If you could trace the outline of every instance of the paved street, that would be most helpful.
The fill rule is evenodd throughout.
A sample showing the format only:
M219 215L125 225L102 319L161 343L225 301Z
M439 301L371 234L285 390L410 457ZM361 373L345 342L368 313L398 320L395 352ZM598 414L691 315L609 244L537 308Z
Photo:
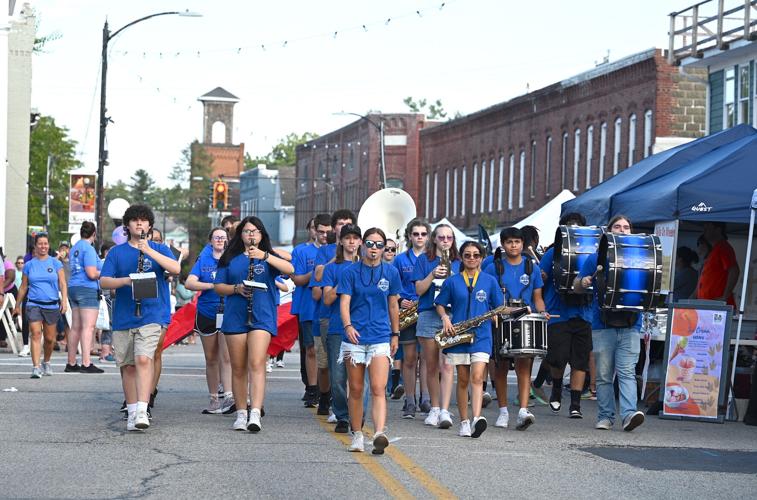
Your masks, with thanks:
M554 417L546 407L533 408L538 422L526 432L493 428L496 412L494 402L485 412L491 426L479 440L459 438L456 427L447 431L424 427L421 420L400 420L401 401L389 401L389 433L392 443L385 456L347 453L346 436L333 434L330 424L302 406L296 353L286 355L287 367L270 373L263 430L258 435L231 431L232 416L200 415L206 401L201 347L172 347L164 356L164 370L152 426L146 433L127 433L117 410L122 398L117 368L110 364L103 375L63 374L65 359L59 352L53 359L54 377L29 380L31 361L0 353L0 389L17 388L18 392L0 392L0 498L123 498L127 497L198 498L210 497L317 498L449 497L476 498L680 498L687 496L719 498L749 498L757 491L757 429L740 423L715 424L668 421L652 417L634 433L594 431L595 402L583 401L584 420L569 420L565 413ZM515 411L511 404L511 426Z

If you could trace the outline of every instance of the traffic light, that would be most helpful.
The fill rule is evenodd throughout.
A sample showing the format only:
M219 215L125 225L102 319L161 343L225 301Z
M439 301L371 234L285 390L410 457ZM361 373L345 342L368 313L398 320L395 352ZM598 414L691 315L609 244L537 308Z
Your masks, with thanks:
M228 184L223 181L215 181L213 185L213 196L212 205L214 209L219 210L226 210L228 206Z

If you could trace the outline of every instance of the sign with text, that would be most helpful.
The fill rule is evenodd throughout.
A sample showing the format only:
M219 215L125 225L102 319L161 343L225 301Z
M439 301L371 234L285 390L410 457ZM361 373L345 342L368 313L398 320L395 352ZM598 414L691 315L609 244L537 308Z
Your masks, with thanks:
M89 174L70 174L69 207L69 230L72 226L80 227L83 221L95 221L95 182L96 176Z
M723 422L724 414L718 410L725 404L725 390L730 338L730 329L732 310L730 306L716 305L706 302L691 301L684 304L676 303L670 309L668 324L668 335L665 348L666 373L664 389L660 392L663 405L662 418L686 418L709 421Z
M673 264L673 260L676 238L678 230L678 221L665 221L655 223L654 234L658 236L662 245L663 272L661 286L661 293L668 294L673 288L672 278Z

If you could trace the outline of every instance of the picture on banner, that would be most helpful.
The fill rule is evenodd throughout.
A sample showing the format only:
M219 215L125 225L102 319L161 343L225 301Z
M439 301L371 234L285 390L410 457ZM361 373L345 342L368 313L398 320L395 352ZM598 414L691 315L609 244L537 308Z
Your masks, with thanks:
M662 272L661 293L668 294L673 288L672 278L674 246L678 229L678 221L667 221L665 222L659 222L655 224L654 234L659 237L662 247L662 255L663 263Z
M95 221L95 182L96 176L91 174L72 174L70 176L69 203L69 225L68 232L77 234L84 221Z
M723 375L723 363L726 338L728 313L724 310L715 310L684 308L671 308L672 316L663 402L663 415L685 416L706 419L718 419L718 405L720 398L721 379Z

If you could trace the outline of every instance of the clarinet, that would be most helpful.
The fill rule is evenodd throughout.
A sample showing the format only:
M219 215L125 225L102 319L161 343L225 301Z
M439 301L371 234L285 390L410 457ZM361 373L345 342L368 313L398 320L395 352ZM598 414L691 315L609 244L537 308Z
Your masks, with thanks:
M250 294L247 305L247 322L250 327L253 323L253 297L254 291L250 288ZM251 256L249 259L248 273L247 280L252 282L254 279L254 260ZM253 239L248 250L255 247L255 242Z
M144 254L142 250L140 250L138 260L137 273L142 273L144 265ZM135 299L135 317L139 318L142 316L141 309L141 299ZM146 240L146 235L143 230L140 235L140 240Z

